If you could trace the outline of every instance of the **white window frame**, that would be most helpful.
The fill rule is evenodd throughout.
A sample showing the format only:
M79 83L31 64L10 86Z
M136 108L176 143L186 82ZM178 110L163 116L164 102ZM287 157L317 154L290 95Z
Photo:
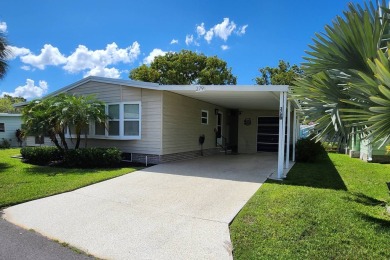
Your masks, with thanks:
M105 111L107 115L108 113L108 106L111 105L119 105L119 134L118 136L108 135L108 129L105 129L105 135L95 135L95 122L90 123L90 133L88 136L89 138L98 139L124 140L139 140L141 139L142 127L141 129L142 123L142 106L140 101L135 101L137 102L121 102L109 103L105 104ZM127 121L139 121L139 135L124 135L124 122ZM124 119L124 105L138 105L139 107L139 118L137 119ZM109 119L105 122L108 124Z
M201 124L204 125L208 125L209 121L209 111L207 110L201 110ZM207 113L206 114L206 117L203 116L203 112ZM206 119L206 123L203 123L203 119Z

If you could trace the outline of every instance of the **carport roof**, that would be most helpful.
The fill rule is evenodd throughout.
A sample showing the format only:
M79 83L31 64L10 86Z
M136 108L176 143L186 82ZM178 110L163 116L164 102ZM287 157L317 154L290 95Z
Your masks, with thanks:
M226 108L233 109L269 110L279 110L279 93L288 91L289 87L284 85L275 86L271 85L262 86L256 85L182 85L178 86L174 85L167 85L165 86L160 86L160 89L163 90L172 92L199 100L218 105Z
M284 85L160 85L155 83L143 82L131 80L116 79L92 76L90 76L83 79L49 94L45 97L53 96L70 90L88 82L96 82L105 83L138 88L149 89L164 91L168 91L210 103L227 108L232 109L270 110L279 110L279 106L280 92L288 92L290 86ZM13 106L23 106L27 104L27 102L23 103L17 104ZM295 107L299 108L298 102L292 102Z

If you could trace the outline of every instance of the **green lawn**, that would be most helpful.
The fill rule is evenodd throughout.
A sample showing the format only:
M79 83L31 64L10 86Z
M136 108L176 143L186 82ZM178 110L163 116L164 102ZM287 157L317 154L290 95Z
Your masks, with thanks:
M386 205L390 204L389 190L386 183L390 183L390 165L373 164L365 163L357 159L352 159L345 155L329 153L320 162L311 164L297 163L290 172L287 179L282 182L276 181L268 181L260 188L234 220L230 227L235 259L390 259L390 215L386 210Z
M77 169L59 168L38 166L22 163L20 159L11 158L11 156L19 154L19 149L8 149L4 150L0 150L0 209L4 207L16 204L35 199L73 190L88 185L115 177L137 170L134 168L98 169Z

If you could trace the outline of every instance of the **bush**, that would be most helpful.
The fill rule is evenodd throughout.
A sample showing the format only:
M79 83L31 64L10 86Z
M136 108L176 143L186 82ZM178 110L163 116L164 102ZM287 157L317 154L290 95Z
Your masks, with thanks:
M42 165L46 165L53 161L57 161L62 159L62 155L60 151L55 147L44 146L40 147L25 147L20 150L22 157L28 162L32 164Z
M4 138L2 138L2 141L0 143L0 149L6 149L10 148L11 144L11 138L8 142L8 140Z
M323 147L320 142L316 142L313 140L311 140L311 137L307 137L309 138L304 138L297 141L296 146L296 161L299 162L312 162L316 161L320 154L321 154L325 151Z
M64 160L64 166L69 167L91 168L102 167L115 167L120 165L121 159L121 151L116 148L81 148L74 150L69 150L65 153Z

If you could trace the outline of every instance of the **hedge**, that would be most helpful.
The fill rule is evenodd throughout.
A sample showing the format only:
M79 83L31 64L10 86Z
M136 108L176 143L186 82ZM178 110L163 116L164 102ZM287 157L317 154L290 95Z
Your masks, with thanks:
M21 153L23 157L28 163L40 165L47 165L57 161L56 165L60 165L65 167L84 168L111 167L119 166L121 159L121 151L116 148L82 148L74 150L68 150L63 154L55 147L25 147L21 149ZM61 163L58 164L59 160Z
M309 137L308 138L304 138L297 141L296 146L296 158L297 162L313 162L317 160L320 154L324 153L325 151L323 147L320 142L316 142Z
M62 155L60 151L55 147L49 147L44 146L40 147L25 147L20 150L21 154L23 158L24 159L29 163L39 165L46 165L53 161L57 161L62 159Z
M64 165L69 167L93 168L98 167L114 167L119 165L121 161L121 153L122 153L119 149L115 148L82 148L80 149L72 150L68 150L64 156Z

